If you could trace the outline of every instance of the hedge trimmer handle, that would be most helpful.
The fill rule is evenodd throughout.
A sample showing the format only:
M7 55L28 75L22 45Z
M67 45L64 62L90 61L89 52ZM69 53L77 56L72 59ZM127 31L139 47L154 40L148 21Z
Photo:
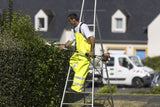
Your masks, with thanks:
M47 42L45 45L52 46L53 47L57 47L58 49L58 46L54 45L51 44ZM63 48L64 50L68 50L73 51L67 48Z
M66 50L70 51L75 52L86 55L88 57L89 57L89 53L84 53L77 51L72 50L67 48L62 48L65 50ZM46 45L54 47L58 47L57 48L59 47L55 45L53 45L47 42ZM92 57L96 58L96 55L95 55Z
M86 56L89 57L89 53L85 53ZM96 55L93 55L93 58L96 58Z

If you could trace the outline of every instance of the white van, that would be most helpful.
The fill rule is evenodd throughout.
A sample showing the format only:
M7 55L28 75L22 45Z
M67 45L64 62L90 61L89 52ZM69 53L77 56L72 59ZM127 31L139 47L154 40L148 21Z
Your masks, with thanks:
M95 69L95 82L102 82L103 84L107 84L107 76L105 67L107 70L109 75L109 79L111 84L131 85L135 87L141 87L145 86L150 85L154 75L154 70L146 66L143 66L143 65L139 57L137 56L122 54L110 54L110 60L107 64L107 67L106 67L104 63L100 64L97 66L96 67L97 69ZM103 67L99 67L99 69L98 66L100 66L103 65ZM92 73L92 70L90 70L90 73Z

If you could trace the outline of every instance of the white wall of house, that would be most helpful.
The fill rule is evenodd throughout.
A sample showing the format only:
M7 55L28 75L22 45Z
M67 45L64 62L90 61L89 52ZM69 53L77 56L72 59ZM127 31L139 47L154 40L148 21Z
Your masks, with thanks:
M160 14L149 24L148 29L148 56L152 57L156 56L160 56Z
M108 52L108 49L113 52L113 49L115 52L115 50L119 52L119 53L123 53L122 52L126 54L128 54L135 55L136 53L135 54L136 49L141 49L146 50L146 57L148 56L147 43L146 45L144 44L115 44L103 43L103 48L105 53ZM64 44L65 43L69 40L71 33L71 32L72 31L68 30L65 29L62 34L60 41L60 44ZM96 43L95 46L95 54L97 55L101 55L102 53L101 45L100 43Z
M145 50L146 54L146 57L151 57L160 56L160 13L148 26L148 44L113 44L105 43L103 44L104 52L108 52L108 48L109 49L112 51L118 50L121 54L121 52L125 52L127 54L136 55L136 50ZM70 30L67 30L65 29L62 34L60 41L60 43L64 44L65 42L66 44L67 40L69 40L71 34ZM96 43L95 46L95 54L97 55L101 55L102 51L101 53L101 47L100 43ZM117 14L120 13L119 10Z
M69 30L64 29L62 35L60 39L60 44L64 44L69 40L71 35L71 31Z
M147 45L143 44L111 44L103 43L103 48L105 53L108 52L108 49L113 50L118 50L116 51L120 53L124 52L126 54L135 55L136 53L135 54L136 49L143 49L147 51ZM97 55L101 55L102 53L101 48L101 44L100 43L96 43L95 46L95 54ZM146 55L147 57L147 54Z

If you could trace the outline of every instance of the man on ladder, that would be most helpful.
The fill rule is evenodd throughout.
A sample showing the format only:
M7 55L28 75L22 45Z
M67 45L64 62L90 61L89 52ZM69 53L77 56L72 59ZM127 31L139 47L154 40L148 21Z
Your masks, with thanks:
M76 92L82 92L82 88L88 73L89 72L88 69L90 63L91 57L93 57L94 54L95 38L90 31L87 25L79 21L79 17L74 13L73 13L68 16L68 20L73 27L71 31L71 36L69 40L63 45L61 45L60 44L59 49L63 49L69 46L75 41L76 49L76 51L84 53L87 53L87 56L83 54L79 53L74 53L72 57L70 59L70 65L74 71L75 72L73 80L73 85L72 83L71 89Z

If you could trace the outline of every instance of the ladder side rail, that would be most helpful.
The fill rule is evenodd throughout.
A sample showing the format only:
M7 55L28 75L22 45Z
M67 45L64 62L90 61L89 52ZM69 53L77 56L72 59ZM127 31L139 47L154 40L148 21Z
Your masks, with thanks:
M107 64L105 64L105 68L107 76L108 83L110 94L111 99L112 103L111 107L114 107L114 104L112 94L111 87L110 83L109 76L107 68ZM96 22L99 35L99 36L101 43L102 55L104 54L103 44L101 38L100 27L99 26L98 17L96 15ZM103 68L103 65L102 66ZM102 75L102 77L103 77L103 76Z
M95 69L93 70L93 73L92 73L92 107L94 107L94 75L95 75ZM93 35L95 36L95 19L96 19L96 6L97 6L97 0L95 0L95 2L94 2L94 19L93 20L94 21L93 24L94 24L94 26L93 26ZM94 65L93 66L95 66L95 58L93 60ZM95 51L95 50L94 50ZM94 53L95 53L95 52Z
M70 65L69 67L67 77L65 84L65 85L62 98L60 107L64 106L63 105L63 103L64 99L67 86L70 73L71 69Z
M102 41L101 37L100 26L99 28L99 23L97 15L96 16L96 21L98 33L101 44L101 48L102 54L104 54L104 50Z
M81 23L83 12L84 8L84 4L85 0L83 0L82 3L80 16L79 20Z
M83 0L82 3L80 15L79 20L79 22L81 22L83 14L84 8L84 6L85 0ZM84 104L85 102L85 94L84 96ZM85 91L85 86L84 88L84 93Z
M105 64L105 68L107 73L106 72L107 76L108 83L110 94L112 104L111 107L114 107L113 99L112 95L111 86L109 78L109 76L107 68L107 64Z

